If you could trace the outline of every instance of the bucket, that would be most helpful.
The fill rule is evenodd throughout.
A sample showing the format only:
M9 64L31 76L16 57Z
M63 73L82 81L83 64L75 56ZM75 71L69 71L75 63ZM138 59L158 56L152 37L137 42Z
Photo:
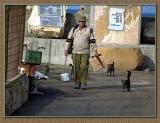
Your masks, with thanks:
M62 73L64 74L60 74L61 80L65 82L66 81L70 81L69 73Z

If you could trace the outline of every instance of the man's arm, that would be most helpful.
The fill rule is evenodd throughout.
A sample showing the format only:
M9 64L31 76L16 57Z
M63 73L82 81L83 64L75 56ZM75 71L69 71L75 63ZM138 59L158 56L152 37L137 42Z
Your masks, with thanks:
M68 54L68 52L69 46L71 42L73 37L72 38L73 34L74 26L70 31L66 41L65 43L64 52L65 56L69 55Z

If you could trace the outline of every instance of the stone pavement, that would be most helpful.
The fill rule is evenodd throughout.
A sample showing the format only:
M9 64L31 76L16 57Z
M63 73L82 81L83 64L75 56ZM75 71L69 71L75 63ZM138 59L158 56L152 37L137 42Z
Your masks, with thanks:
M155 72L153 71L149 73L145 73L142 71L132 71L131 82L131 92L122 92L121 79L126 79L126 72L116 72L115 77L106 77L105 73L104 71L96 72L90 72L90 79L87 86L88 88L87 90L73 89L74 85L74 81L66 82L62 82L58 76L63 71L62 68L64 67L52 67L50 74L50 79L46 80L37 80L39 90L45 94L41 95L30 95L29 100L18 110L12 116L42 116L46 117L50 116L59 117L73 117L71 116L78 117L97 117L95 116L102 117L152 117L156 116L156 81Z

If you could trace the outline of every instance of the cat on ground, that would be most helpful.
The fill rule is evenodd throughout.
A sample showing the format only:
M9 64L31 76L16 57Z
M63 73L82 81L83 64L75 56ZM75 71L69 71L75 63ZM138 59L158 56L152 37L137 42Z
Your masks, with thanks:
M114 60L112 64L107 64L107 75L114 76L114 70L115 72L114 67Z
M123 91L125 91L125 88L129 93L130 91L130 83L131 71L126 71L128 72L127 76L127 80L122 80L124 79L121 80L122 86Z

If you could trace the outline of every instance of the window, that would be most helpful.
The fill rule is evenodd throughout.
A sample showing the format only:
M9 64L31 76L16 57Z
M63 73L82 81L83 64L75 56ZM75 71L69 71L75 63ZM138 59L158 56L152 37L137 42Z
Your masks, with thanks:
M156 38L155 31L155 20L156 10L156 6L154 5L145 5L141 6L141 35L140 44L155 44L155 36Z

